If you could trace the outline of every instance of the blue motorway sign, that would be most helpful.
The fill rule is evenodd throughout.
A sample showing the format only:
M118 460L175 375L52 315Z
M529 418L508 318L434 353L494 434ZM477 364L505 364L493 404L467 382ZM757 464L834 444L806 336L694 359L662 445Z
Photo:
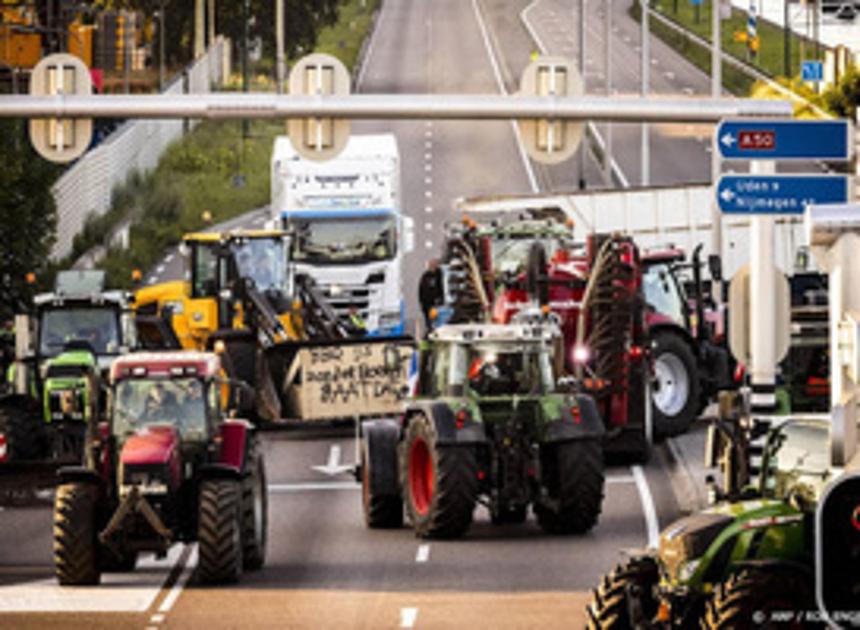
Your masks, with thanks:
M801 69L802 81L807 82L819 82L823 81L823 64L821 61L813 60L806 60L802 62Z
M797 159L811 160L815 159L846 160L850 158L850 142L848 121L842 120L776 120L772 121L754 120L725 120L716 128L716 140L722 157L728 159L786 160Z
M802 214L808 204L844 203L848 200L848 176L835 175L725 175L720 178L717 188L717 199L720 210L724 213L737 214Z

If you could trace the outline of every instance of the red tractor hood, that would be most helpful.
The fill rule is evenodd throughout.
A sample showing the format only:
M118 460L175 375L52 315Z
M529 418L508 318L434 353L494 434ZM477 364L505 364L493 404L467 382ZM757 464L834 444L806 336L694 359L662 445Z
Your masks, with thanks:
M174 427L157 426L143 429L128 439L122 449L120 459L122 464L168 464L176 455L179 449L179 435Z

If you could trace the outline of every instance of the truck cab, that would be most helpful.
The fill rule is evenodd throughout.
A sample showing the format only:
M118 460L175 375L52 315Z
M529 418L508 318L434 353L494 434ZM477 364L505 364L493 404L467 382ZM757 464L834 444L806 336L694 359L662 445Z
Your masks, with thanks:
M350 305L355 305L368 336L398 336L404 334L403 269L404 255L413 249L412 220L403 214L399 164L399 151L393 134L352 136L344 150L335 160L323 163L310 162L298 156L287 137L276 138L272 162L271 188L273 220L295 234L291 247L291 258L298 274L306 274L316 281L323 295L343 320L350 319Z

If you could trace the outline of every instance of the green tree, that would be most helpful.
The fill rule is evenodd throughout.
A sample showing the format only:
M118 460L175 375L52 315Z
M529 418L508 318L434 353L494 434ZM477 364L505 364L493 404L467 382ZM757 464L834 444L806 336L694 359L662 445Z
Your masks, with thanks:
M860 102L860 69L856 66L851 65L848 69L846 73L841 79L838 84L827 91L824 96L828 109L838 116L848 118L854 121L857 107Z
M3 167L0 171L0 260L0 320L6 320L20 309L28 305L35 287L28 285L26 275L33 272L39 281L36 285L45 288L51 274L51 266L48 260L55 239L56 221L56 209L51 190L61 168L41 158L32 150L23 122L19 120L0 120L0 154L3 160Z

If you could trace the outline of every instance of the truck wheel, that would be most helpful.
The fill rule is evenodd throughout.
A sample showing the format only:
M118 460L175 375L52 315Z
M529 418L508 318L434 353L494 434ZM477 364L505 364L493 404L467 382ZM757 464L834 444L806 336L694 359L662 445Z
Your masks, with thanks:
M402 445L402 475L406 507L416 534L423 537L454 538L463 535L470 526L477 496L477 464L474 452L467 447L437 446L435 432L424 414L412 418Z
M794 571L784 570L751 569L742 571L729 577L724 583L718 586L712 598L707 602L702 628L708 630L727 630L737 628L757 627L802 628L806 627L803 619L790 623L772 621L772 614L781 611L798 611L816 610L812 584L800 574Z
M544 531L554 534L564 534L583 533L591 529L597 522L601 511L604 492L604 472L601 442L597 439L583 439L550 445L544 458L548 472L546 483L549 497L535 504L534 509L539 524Z
M255 438L254 443L250 451L249 464L249 474L242 480L242 525L243 569L248 570L256 570L261 568L265 562L267 540L268 512L267 489L264 460Z
M96 585L100 582L99 551L96 536L96 512L98 497L98 488L91 484L81 483L67 483L59 486L56 491L54 507L53 545L55 572L60 585Z
M695 356L687 342L675 334L668 332L661 332L654 337L653 344L654 370L657 383L652 395L654 428L655 435L659 438L669 437L685 432L696 417L701 397Z
M361 461L362 485L362 505L366 525L370 528L397 528L403 525L403 501L399 490L393 493L383 492L382 487L391 486L397 490L398 468L397 451L398 437L396 433L374 431L373 435L367 434L362 441Z
M242 568L241 488L239 482L233 480L213 479L202 481L200 485L198 527L199 558L198 569L201 582L208 583L225 583L238 581Z
M658 566L652 557L634 557L624 564L618 566L602 578L598 587L592 590L592 598L586 610L588 630L622 630L630 628L650 627L649 623L656 615L658 604L653 591L659 580Z
M7 404L0 405L0 432L5 433L7 461L25 461L41 459L45 454L45 440L43 432L43 420L38 405L34 405L29 401L20 400Z

